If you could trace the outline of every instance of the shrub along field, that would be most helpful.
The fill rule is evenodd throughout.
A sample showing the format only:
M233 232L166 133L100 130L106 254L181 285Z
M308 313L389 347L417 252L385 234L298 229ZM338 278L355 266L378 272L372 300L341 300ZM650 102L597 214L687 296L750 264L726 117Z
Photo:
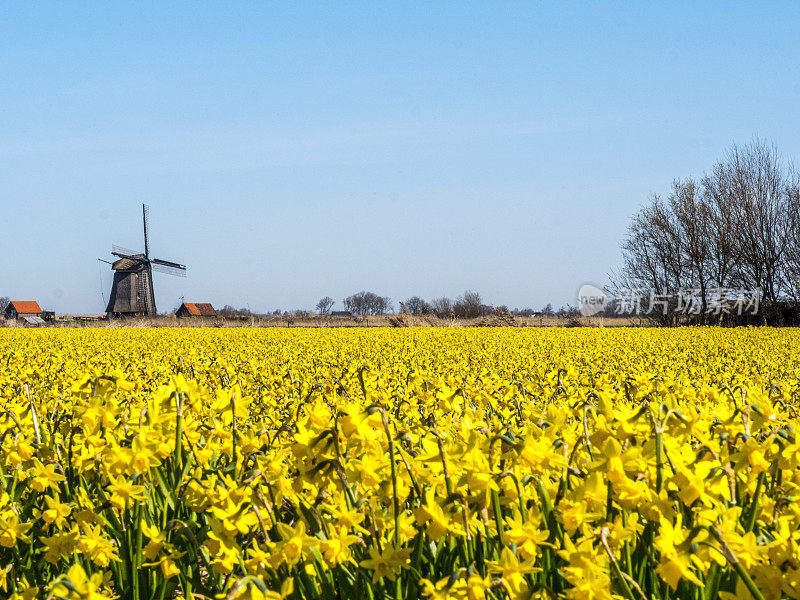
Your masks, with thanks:
M0 590L10 599L232 599L569 598L626 599L800 598L798 397L799 331L787 329L234 329L99 329L0 330Z

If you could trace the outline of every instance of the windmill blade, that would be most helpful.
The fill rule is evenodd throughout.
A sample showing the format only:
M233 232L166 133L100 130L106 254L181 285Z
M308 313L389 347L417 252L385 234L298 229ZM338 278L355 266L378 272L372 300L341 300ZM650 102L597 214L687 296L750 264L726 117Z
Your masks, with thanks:
M178 268L157 263L155 261L151 261L151 269L154 271L175 276L180 277L186 277L186 271L185 267L181 268Z
M173 268L186 270L186 266L176 262L168 261L161 259L152 259L151 263L155 264Z
M140 254L139 255L133 254L133 255L120 252L112 252L112 255L116 256L120 258L127 259L138 262L143 262L141 263L148 262L142 258Z
M186 277L186 269L185 265L170 261L155 258L150 261L151 268L156 271L167 274L180 277Z
M120 253L127 255L134 255L139 254L139 252L131 250L127 248L112 244L112 254Z
M145 253L145 257L149 259L149 246L148 242L149 224L149 206L145 204L142 205L143 213L144 242Z

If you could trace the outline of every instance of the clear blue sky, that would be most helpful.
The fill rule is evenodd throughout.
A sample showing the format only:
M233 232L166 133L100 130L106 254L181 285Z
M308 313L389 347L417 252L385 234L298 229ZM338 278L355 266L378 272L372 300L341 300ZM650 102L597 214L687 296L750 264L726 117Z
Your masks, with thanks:
M59 312L102 312L111 282L110 269L96 258L110 258L110 244L141 247L140 203L151 204L153 254L189 265L187 280L155 275L159 309L173 308L180 297L263 310L312 307L322 295L340 299L363 288L400 300L414 294L428 298L476 289L488 302L516 307L569 303L583 281L601 282L620 260L619 245L629 217L650 193L666 191L672 178L701 174L734 142L745 143L755 135L773 140L788 158L800 158L800 3L520 3L364 3L62 3L5 3L0 10L0 295L35 300Z

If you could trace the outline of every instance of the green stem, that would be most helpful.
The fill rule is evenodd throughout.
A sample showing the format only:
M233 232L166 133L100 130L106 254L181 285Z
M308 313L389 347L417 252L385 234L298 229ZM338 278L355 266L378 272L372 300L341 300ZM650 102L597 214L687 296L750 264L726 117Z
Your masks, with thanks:
M491 495L495 522L497 530L498 548L497 554L499 557L500 550L503 546L503 540L504 528L500 503L498 490L492 490Z
M721 569L718 563L714 562L711 566L708 573L705 584L704 595L705 600L715 600L718 596L718 592L721 576Z
M234 471L234 480L237 476L237 428L236 405L236 394L234 390L231 398L232 414L232 459Z
M717 527L708 527L707 529L715 539L719 542L722 547L722 553L744 583L755 600L764 600L763 596L755 584L750 576L741 564L725 541L722 537Z
M759 506L760 496L762 492L762 489L766 479L766 473L762 472L758 478L757 485L744 527L745 527L745 532L749 532L753 531L757 517L758 510Z
M176 407L177 411L176 416L176 422L175 445L173 460L174 474L174 484L177 489L180 482L180 477L182 469L182 457L181 453L182 447L182 420L183 402L182 395L179 391L176 395Z
M663 436L660 428L656 425L655 432L656 458L656 466L657 470L656 477L656 492L660 493L663 483Z
M391 434L387 418L385 408L381 412L384 429L387 437L389 450L393 496L393 501L394 523L395 527L394 536L394 543L395 549L399 549L400 545L400 534L399 527L400 509L398 493L397 477L394 447L394 443ZM400 600L402 597L401 578L397 577L395 581L395 599Z

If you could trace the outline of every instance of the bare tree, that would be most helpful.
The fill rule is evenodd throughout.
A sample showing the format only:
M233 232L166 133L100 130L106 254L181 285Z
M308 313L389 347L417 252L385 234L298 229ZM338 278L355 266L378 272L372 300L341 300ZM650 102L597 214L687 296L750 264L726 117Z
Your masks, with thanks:
M453 314L453 306L451 300L446 297L439 297L441 298L436 298L431 301L431 308L433 313L440 318L450 318Z
M612 282L612 288L642 288L664 292L672 309L682 288L691 288L698 304L691 318L695 322L704 322L710 311L710 296L719 290L736 286L754 291L760 289L772 318L783 319L777 303L800 296L800 229L797 216L800 207L800 177L795 169L782 160L774 146L757 139L743 147L733 146L724 161L719 162L698 182L692 179L675 180L667 201L655 195L632 219L622 247L624 260L621 272ZM670 310L664 322L674 322L675 310Z
M220 317L244 317L253 316L252 311L248 308L243 307L238 309L230 305L226 305L222 307L224 308L218 310L217 313Z
M325 315L329 314L335 302L331 297L327 296L321 299L320 299L315 308L316 308L320 315Z
M428 313L432 312L431 305L419 296L413 296L407 299L403 304L407 312L414 315L428 314Z
M637 303L655 319L665 325L674 324L677 297L675 293L684 286L690 285L691 278L682 253L685 242L679 221L671 209L671 202L664 202L658 195L652 195L650 201L631 220L627 236L622 244L623 264L621 272L612 279L611 291L618 295L629 296L632 303ZM657 296L659 304L655 307L654 300Z
M792 166L788 174L787 189L787 243L786 250L784 280L786 291L790 299L796 302L800 302L800 172Z
M711 173L704 176L702 182L705 199L710 223L707 231L709 246L707 265L710 281L720 289L732 285L735 270L740 252L736 236L736 225L734 213L731 207L735 201L731 195L730 172L728 166L722 163L717 163L712 169Z
M7 307L10 303L10 299L11 298L3 296L5 297L0 297L0 315L2 315L5 311Z
M393 308L392 302L390 297L386 296L378 296L375 300L372 311L372 314L381 315L392 312Z
M480 294L476 292L467 290L457 299L453 305L452 309L456 317L461 318L475 318L489 313L492 309L488 306L483 304Z
M685 272L681 273L685 281L694 288L699 290L700 310L700 321L702 322L707 314L710 276L708 263L710 250L709 233L712 224L710 207L700 187L693 179L673 181L673 189L669 199L669 208L674 217L675 236L680 256Z
M744 285L754 285L761 288L765 299L771 302L777 301L781 293L784 253L788 237L788 219L789 198L787 194L787 171L782 162L775 147L757 139L742 148L734 146L727 157L730 188L728 192L732 197L729 207L734 217L735 235L740 245L740 253L738 265L740 283Z
M391 311L392 307L391 298L379 296L371 292L362 291L345 298L343 301L344 309L355 315L381 315Z

